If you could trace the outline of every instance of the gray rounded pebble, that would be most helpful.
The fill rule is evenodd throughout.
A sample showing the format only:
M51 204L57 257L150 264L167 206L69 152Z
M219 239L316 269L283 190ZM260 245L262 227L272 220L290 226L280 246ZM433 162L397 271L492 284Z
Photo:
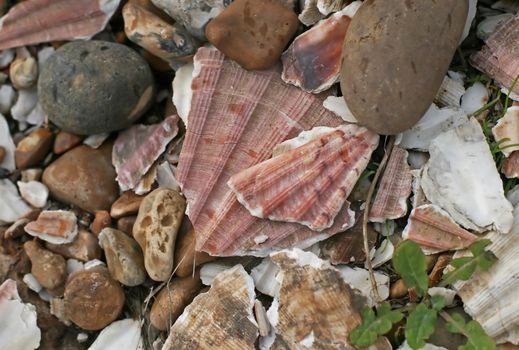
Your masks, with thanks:
M147 63L138 53L124 45L101 41L75 41L62 46L46 63L43 68L38 83L38 90L39 102L51 121L64 131L82 135L87 135L114 131L128 127L144 113L150 104L154 93L154 83L152 73Z

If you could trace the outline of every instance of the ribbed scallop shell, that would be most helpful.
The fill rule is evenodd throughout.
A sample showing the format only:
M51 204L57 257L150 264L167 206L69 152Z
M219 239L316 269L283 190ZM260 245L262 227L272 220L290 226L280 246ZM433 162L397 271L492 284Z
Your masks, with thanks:
M196 233L196 248L214 255L234 255L246 253L257 255L266 255L274 248L281 248L294 245L308 246L341 230L340 225L334 225L330 229L317 233L300 224L276 222L254 217L239 202L226 183L231 176L271 157L273 148L282 141L295 137L302 131L318 126L337 127L343 121L322 107L323 96L310 94L282 82L277 70L247 71L232 61L227 59L216 49L200 48L194 58L194 77L191 86L193 90L185 139L179 161L177 176L188 203L188 213ZM339 213L336 222L344 222L343 216L349 216L347 208Z
M321 231L332 226L336 216L344 205L349 206L347 199L359 177L366 167L373 151L378 145L379 136L365 128L350 124L333 129L310 140L309 142L256 165L232 176L228 182L229 187L235 192L239 201L256 217L279 221L300 223L316 231ZM354 221L354 212L344 223L339 223L343 227L351 227Z
M15 5L0 21L0 50L51 41L81 39L88 39L103 29L118 7L120 0L28 0Z
M403 232L403 238L412 240L427 248L433 249L436 251L441 251L466 248L478 237L457 225L453 219L442 209L434 205L423 205L412 210L406 227Z
M383 176L380 183L376 196L370 211L369 220L373 222L382 222L399 218L404 216L407 212L407 200L411 193L413 179L410 167L407 162L408 152L400 147L395 146L392 152Z

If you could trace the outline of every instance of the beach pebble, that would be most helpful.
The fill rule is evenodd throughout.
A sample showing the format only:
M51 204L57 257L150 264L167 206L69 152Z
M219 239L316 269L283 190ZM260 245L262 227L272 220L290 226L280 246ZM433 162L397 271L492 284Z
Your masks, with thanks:
M141 247L144 253L144 261L146 270L151 278L156 281L164 281L168 279L173 271L175 243L178 230L181 224L186 206L186 202L179 192L167 189L158 188L145 197L140 206L138 215L135 223L133 227L133 235Z
M27 89L32 87L36 83L38 76L38 65L35 59L29 56L30 57L21 57L16 59L11 63L9 71L10 79L11 82L16 89Z
M208 262L213 261L217 258L204 252L195 251L195 238L194 229L190 229L180 234L176 243L174 258L175 262L174 265L176 270L175 274L180 277L186 277L191 275L196 267Z
M104 228L99 235L99 239L105 253L108 269L112 277L121 283L127 286L136 286L142 284L145 280L147 275L144 266L143 254L139 245L135 240L124 233L115 229L109 228Z
M44 159L50 151L52 147L54 136L50 130L43 128L37 128L19 142L16 147L15 156L16 167L19 169L24 169L36 165L44 160Z
M128 127L145 112L152 100L154 89L154 83L151 71L145 60L129 47L119 44L101 41L75 41L62 46L48 60L44 66L38 81L38 94L41 105L51 121L63 130L80 135L87 135L114 131Z
M80 260L78 261L86 262L95 259L101 259L101 249L98 243L98 239L91 233L83 229L80 229L76 238L71 243L61 244L53 244L46 241L45 247L51 251L61 255L66 258Z
M5 158L6 154L6 149L4 147L0 146L0 163L2 163Z
M124 304L125 298L123 290L119 284L111 278L109 272L105 267L100 265L86 270L75 272L69 277L65 287L64 299L66 317L79 327L88 330L99 330L105 327L117 318L121 312Z
M199 271L197 271L194 276L190 276L182 278L175 278L159 292L152 306L150 314L150 323L156 328L161 331L165 331L169 329L171 323L172 325L182 313L184 309L193 299L203 287L200 277Z
M299 23L297 17L294 12L271 0L236 0L206 26L206 35L209 42L230 58L234 60L244 68L251 70L258 70L270 68L278 61L285 47L294 35Z
M96 211L95 214L94 220L91 225L91 229L93 233L98 237L100 233L104 228L112 226L111 225L111 217L108 211L104 210L100 210L102 211Z
M115 180L116 174L111 162L111 155L112 145L106 144L97 149L93 149L85 145L79 146L69 151L48 166L44 171L42 181L49 189L53 197L65 203L75 205L83 209L93 213L97 210L109 210L111 205L118 195L119 190Z
M54 142L53 149L53 153L58 154L62 154L78 145L82 142L84 138L80 136L63 131L60 131L56 136Z
M441 2L426 0L395 1L366 1L353 18L348 29L344 43L341 76L341 88L348 107L361 124L380 134L397 134L413 126L424 114L431 104L443 80L459 42L465 23L468 7L467 1L450 0Z
M32 264L31 271L32 274L43 288L50 289L56 289L63 286L65 284L66 276L66 263L64 258L60 255L54 253L43 248L35 241L29 241L24 244L24 249L28 256Z
M21 195L24 200L32 206L38 208L42 208L46 205L49 193L48 188L42 183L38 181L34 181L24 182L18 181L17 184Z
M131 191L126 191L113 203L110 212L110 214L114 219L118 219L127 216L134 215L138 213L139 207L145 196L138 195Z

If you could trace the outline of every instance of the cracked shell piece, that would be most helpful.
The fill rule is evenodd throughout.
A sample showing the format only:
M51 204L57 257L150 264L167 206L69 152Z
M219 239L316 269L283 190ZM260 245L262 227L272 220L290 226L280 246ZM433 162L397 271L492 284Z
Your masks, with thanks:
M117 175L116 179L123 191L130 189L134 189L142 178L161 154L165 151L167 144L178 134L178 116L174 115L168 117L160 123L149 125L135 125L119 133L112 150L112 159Z
M344 206L349 207L348 197L358 179L368 164L372 153L377 148L379 136L364 128L352 124L328 130L325 134L318 134L302 145L233 175L227 183L236 195L239 202L246 207L253 216L277 221L296 222L307 226L312 230L321 231L332 226L337 215ZM355 213L351 211L345 222L339 223L343 229L353 226Z
M462 82L453 79L447 75L444 79L434 100L440 107L461 107L461 98L465 92L465 89Z
M5 16L0 19L0 51L4 49L53 41L81 39L89 39L94 35L104 29L109 20L118 7L120 0L31 0L17 3Z
M32 221L24 227L25 231L31 235L39 238L50 243L57 244L71 243L76 237L78 232L77 219L74 213L70 211L56 210L54 211L42 211L39 215L36 221Z
M141 334L141 325L139 321L131 319L122 319L124 320L119 320L112 323L102 330L92 345L87 350L144 350L143 342Z
M498 120L497 124L492 128L492 133L495 139L499 144L501 152L508 158L512 152L519 150L519 106L513 106L508 108L505 114L502 118Z
M517 262L519 255L519 206L514 208L514 222L511 232L505 235L494 232L489 233L485 238L489 239L493 242L487 248L497 256L497 261L488 271L478 271L470 280L458 282L453 285L463 302L465 311L481 324L487 334L493 338L498 343L508 342L519 345L519 305L517 301L517 291L519 287L519 281L516 277L519 273L519 266Z
M31 211L31 209L22 199L19 195L15 185L11 181L7 179L0 179L0 225L12 223L16 222L19 218Z
M505 234L510 230L513 221L512 206L504 196L503 185L481 127L475 118L471 118L469 122L441 134L430 143L430 158L423 171L421 181L421 186L428 200L445 210L459 224L466 228L480 232L493 228Z
M379 186L377 193L370 211L369 220L373 222L382 222L399 218L405 216L407 212L407 200L411 193L412 185L412 179L411 168L407 162L408 152L400 147L395 146L391 154Z
M412 240L427 248L432 249L437 252L442 251L467 248L470 244L478 238L478 237L460 227L449 215L448 213L437 206L433 205L423 205L413 209L409 217L407 225L402 234L402 238Z
M278 292L267 313L270 322L273 328L274 337L267 339L263 338L265 349L349 349L354 347L348 343L350 331L362 322L360 312L367 302L367 298L358 290L350 286L344 279L340 271L333 267L327 262L318 258L314 254L297 249L278 252L271 255L272 261L278 265L280 270L276 277L280 284ZM378 348L386 350L387 346L382 346Z
M344 0L299 0L301 11L300 15L298 17L300 21L306 26L310 26L316 23L320 20L324 18L329 14L340 10L347 4L352 1Z
M255 298L254 285L253 281L241 265L237 265L232 268L224 271L215 278L209 291L198 295L177 320L170 330L169 335L161 350L194 349L206 350L217 349L238 349L243 350L255 348L254 344L258 335L258 327L254 317L253 310Z
M178 192L168 189L158 188L152 192L142 201L137 218L133 227L133 235L135 239L139 244L144 254L144 263L146 270L151 278L156 281L164 281L168 279L173 271L175 244L176 237L184 215L185 205L185 200Z
M323 91L329 88L338 81L341 65L341 53L345 35L351 19L362 4L360 1L355 1L341 11L335 13L327 19L323 20L309 30L295 38L287 50L283 53L282 57L283 67L282 78L284 82L300 87L306 91L316 93Z
M225 58L218 50L201 47L194 58L194 76L191 84L192 94L185 139L178 164L177 177L188 203L187 213L193 224L196 235L196 250L208 252L213 255L236 255L240 254L267 255L271 250L291 246L307 247L339 231L341 225L336 225L322 232L317 233L300 224L276 222L254 217L237 200L236 195L226 186L230 176L270 158L273 148L282 141L295 137L304 130L308 130L316 126L338 127L343 121L324 108L321 102L328 95L313 95L282 82L276 70L246 71L234 62ZM347 208L339 213L336 222L343 222L342 217L348 215Z

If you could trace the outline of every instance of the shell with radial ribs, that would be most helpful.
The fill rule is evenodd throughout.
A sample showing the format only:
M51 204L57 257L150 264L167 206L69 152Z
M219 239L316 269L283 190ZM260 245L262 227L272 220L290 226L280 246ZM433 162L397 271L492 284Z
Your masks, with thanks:
M4 49L53 41L81 39L88 39L104 29L106 25L118 7L120 0L42 0L32 0L17 3L0 21L0 51Z
M307 226L312 230L321 231L332 226L337 215L344 206L349 206L347 199L359 177L366 167L374 150L377 146L379 137L368 129L351 124L329 129L323 134L319 133L302 145L233 175L227 183L237 197L239 202L247 208L253 216L277 221L296 222ZM343 228L351 227L355 219L352 210L344 223L339 223Z
M328 95L313 95L282 82L278 70L246 71L217 50L203 47L195 54L192 83L186 85L192 87L192 92L187 117L187 130L178 165L177 177L188 203L187 213L193 224L196 234L196 249L215 255L237 255L241 254L266 255L272 250L295 245L307 247L320 240L340 231L345 216L349 216L348 207L341 210L336 219L337 224L321 232L315 232L300 224L271 221L254 217L239 202L226 183L231 176L270 158L273 148L279 143L315 126L337 127L343 121L322 107L323 99Z
M382 222L399 218L405 216L407 212L407 200L411 193L413 177L412 179L411 169L407 162L408 152L400 147L396 146L392 150L390 157L379 186L377 193L370 211L369 220L373 222Z

